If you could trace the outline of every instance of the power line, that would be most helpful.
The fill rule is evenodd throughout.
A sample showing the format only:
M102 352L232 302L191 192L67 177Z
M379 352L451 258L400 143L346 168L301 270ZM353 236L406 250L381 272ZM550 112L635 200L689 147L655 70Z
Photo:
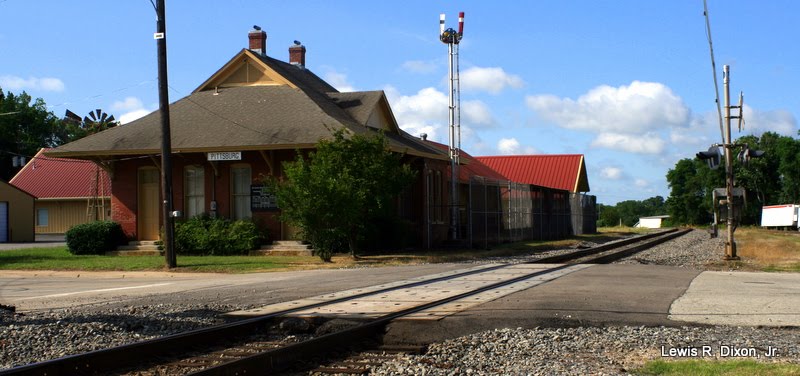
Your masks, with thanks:
M717 78L715 60L711 35L711 30L708 12L707 1L708 0L704 0L704 15L706 23L706 34L709 47L711 62L712 72L715 90L716 95L715 100L718 113L719 126L722 142L725 142L725 135L723 127L722 113L721 106L719 98L719 90Z
M46 160L58 160L59 162L74 163L94 163L93 161L77 159L63 158L56 158L44 156L32 156L26 155L4 150L0 150L0 153L3 153L19 157L23 157L32 161L37 159ZM150 158L150 155L145 155L143 156L129 157L123 158L105 159L102 161L113 162L124 161L137 159Z
M150 79L131 85L103 93L91 95L75 101L69 101L54 105L49 105L46 107L50 109L54 108L61 107L81 102L84 102L101 98L107 95L124 91L140 86L157 81L154 79Z

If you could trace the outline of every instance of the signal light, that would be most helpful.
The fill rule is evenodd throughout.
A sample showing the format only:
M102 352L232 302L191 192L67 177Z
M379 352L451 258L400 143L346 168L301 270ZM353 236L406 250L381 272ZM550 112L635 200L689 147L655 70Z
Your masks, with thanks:
M754 150L746 148L739 152L737 157L743 165L747 165L751 158L761 158L765 153L765 151L759 150Z
M696 157L702 160L706 160L710 169L716 169L720 166L721 154L718 147L712 146L706 151L697 152Z

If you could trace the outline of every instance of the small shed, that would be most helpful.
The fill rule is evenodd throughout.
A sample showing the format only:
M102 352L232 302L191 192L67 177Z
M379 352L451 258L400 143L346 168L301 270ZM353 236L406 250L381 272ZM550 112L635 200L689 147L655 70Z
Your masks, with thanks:
M34 197L28 193L3 181L0 181L0 243L17 242L32 242L35 240L34 231Z
M43 148L11 179L9 183L35 196L35 234L63 234L72 227L79 224L111 218L110 203L111 185L108 173L98 165L90 161L53 158L43 155L50 150Z
M661 216L656 216L640 217L638 222L633 227L648 228L661 228L663 220L670 217L669 215L659 215Z

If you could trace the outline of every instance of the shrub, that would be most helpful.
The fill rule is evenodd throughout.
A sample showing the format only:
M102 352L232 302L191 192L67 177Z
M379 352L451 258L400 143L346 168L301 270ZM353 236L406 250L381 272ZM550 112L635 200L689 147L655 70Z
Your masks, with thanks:
M125 244L128 240L119 223L108 221L95 221L74 226L67 231L65 235L66 242L70 253L77 255L93 254L94 255L104 254L105 252L115 250L118 245Z
M262 237L256 226L253 222L244 220L232 221L221 218L212 218L206 215L194 217L184 222L175 223L175 248L177 254L212 255L237 255L246 254L260 245Z

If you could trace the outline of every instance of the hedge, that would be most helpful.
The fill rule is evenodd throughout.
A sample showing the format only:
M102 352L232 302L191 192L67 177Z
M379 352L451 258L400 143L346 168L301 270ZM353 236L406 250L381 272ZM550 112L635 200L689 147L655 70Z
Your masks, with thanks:
M119 223L111 221L95 221L74 226L67 231L65 235L65 239L70 253L77 255L98 255L103 254L108 251L116 250L117 246L126 244L128 240Z

